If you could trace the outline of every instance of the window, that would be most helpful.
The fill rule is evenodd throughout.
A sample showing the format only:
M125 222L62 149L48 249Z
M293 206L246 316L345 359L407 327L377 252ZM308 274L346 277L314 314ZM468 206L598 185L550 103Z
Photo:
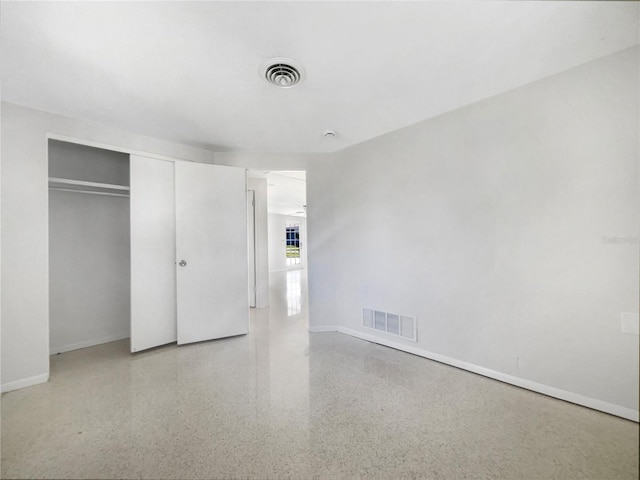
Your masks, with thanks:
M299 224L294 224L292 225L286 225L286 255L287 265L300 265L300 245Z

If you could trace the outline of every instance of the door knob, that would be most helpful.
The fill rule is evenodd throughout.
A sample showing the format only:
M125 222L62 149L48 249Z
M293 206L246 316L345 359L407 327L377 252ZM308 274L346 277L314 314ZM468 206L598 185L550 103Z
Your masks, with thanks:
M185 260L181 260L179 263L179 265L183 267L187 265L187 262Z

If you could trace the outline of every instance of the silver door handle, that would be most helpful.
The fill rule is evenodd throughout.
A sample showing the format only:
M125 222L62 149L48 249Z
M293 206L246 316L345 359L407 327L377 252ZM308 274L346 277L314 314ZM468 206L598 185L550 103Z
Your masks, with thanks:
M179 265L183 267L187 265L187 262L185 260L181 260L179 263Z

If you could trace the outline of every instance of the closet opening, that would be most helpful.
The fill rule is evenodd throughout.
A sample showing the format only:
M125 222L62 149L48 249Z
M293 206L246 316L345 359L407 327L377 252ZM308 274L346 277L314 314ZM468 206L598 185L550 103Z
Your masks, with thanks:
M49 280L50 355L127 338L130 336L130 309L131 299L130 276L131 266L130 253L129 154L50 139L48 143L49 187Z

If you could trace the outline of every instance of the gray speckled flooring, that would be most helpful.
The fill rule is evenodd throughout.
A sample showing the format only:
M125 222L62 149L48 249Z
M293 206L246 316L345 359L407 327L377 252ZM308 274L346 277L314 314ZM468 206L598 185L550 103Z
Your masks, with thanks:
M252 311L252 332L246 336L182 347L171 345L131 356L125 340L52 357L50 382L2 395L2 478L299 478L320 477L484 479L638 479L638 424L539 395L427 360L336 333L307 334L304 280L298 272L274 274L271 308Z

